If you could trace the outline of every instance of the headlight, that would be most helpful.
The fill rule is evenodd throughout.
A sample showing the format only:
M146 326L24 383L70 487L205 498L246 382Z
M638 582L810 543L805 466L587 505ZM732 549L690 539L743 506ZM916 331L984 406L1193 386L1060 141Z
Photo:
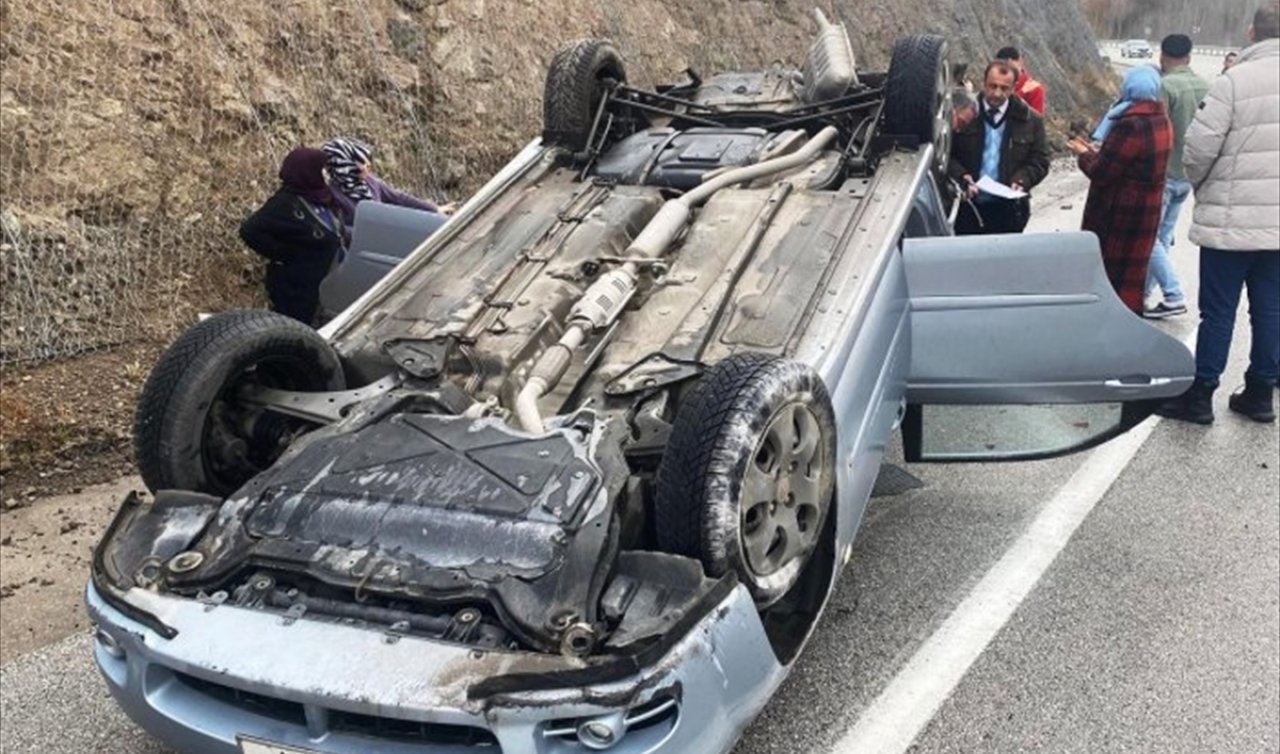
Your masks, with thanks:
M117 659L124 659L125 655L125 651L118 641L107 631L99 627L95 632L95 639L99 645L107 655Z
M577 729L577 736L580 743L587 748L598 751L610 748L620 741L626 731L623 713L612 713L607 715L587 719L581 722Z
M558 753L586 749L593 751L605 751L621 743L623 738L640 739L637 745L647 750L663 739L674 729L679 712L679 702L675 695L668 690L637 706L629 709L589 716L551 720L542 731L544 738L561 741L569 749L554 745L550 750Z

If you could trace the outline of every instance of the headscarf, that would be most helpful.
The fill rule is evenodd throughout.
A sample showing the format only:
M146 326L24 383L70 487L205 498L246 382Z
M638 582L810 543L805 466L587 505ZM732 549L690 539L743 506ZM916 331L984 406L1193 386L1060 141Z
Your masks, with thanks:
M1161 81L1159 71L1153 67L1144 65L1131 68L1124 77L1121 98L1106 114L1092 136L1093 140L1100 142L1104 141L1117 120L1126 112L1133 103L1140 101L1158 101L1161 95Z
M301 147L290 151L283 160L279 172L279 177L285 189L315 204L324 205L332 204L333 199L332 193L327 184L323 171L326 164L326 156L323 151L313 148Z
M330 140L321 147L327 156L330 173L338 191L355 203L367 199L372 199L373 195L362 174L361 167L371 162L372 146L355 139L339 137Z

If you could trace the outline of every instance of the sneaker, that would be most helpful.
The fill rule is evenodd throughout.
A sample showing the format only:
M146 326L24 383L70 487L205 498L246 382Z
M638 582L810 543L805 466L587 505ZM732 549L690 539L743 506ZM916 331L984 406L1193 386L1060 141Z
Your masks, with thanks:
M1149 319L1163 319L1187 313L1188 309L1185 303L1170 304L1162 301L1154 306L1150 307L1144 309L1143 316Z

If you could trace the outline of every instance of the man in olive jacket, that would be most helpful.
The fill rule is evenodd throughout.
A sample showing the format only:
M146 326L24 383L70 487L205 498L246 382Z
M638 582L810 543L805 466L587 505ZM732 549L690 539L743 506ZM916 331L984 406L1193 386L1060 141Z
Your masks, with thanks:
M1258 422L1275 422L1273 390L1280 376L1280 3L1270 0L1256 12L1250 34L1252 45L1241 53L1237 63L1213 83L1186 134L1184 167L1196 194L1190 241L1201 246L1199 300L1201 315L1196 348L1196 380L1186 394L1158 409L1166 417L1204 424L1214 421L1212 397L1227 363L1241 291L1247 288L1252 339L1244 390L1230 397L1228 408Z
M1030 198L1007 199L979 191L976 184L983 175L1015 189L1028 192L1045 178L1049 169L1049 156L1043 119L1032 111L1022 100L1012 96L1016 73L1007 63L997 61L989 64L985 72L982 95L978 99L977 116L959 128L954 135L948 173L966 195L955 224L956 234L965 235L1022 232L1030 217Z

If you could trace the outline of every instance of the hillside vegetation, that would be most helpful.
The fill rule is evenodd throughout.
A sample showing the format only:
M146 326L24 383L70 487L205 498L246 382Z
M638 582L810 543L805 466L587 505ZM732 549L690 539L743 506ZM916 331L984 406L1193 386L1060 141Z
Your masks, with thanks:
M583 36L611 37L625 56L634 82L679 81L688 65L704 71L798 63L814 34L813 0L291 0L221 3L210 0L0 0L0 276L4 286L0 325L0 364L6 365L4 411L0 411L0 471L22 463L17 446L71 453L99 417L90 401L57 403L72 379L91 397L97 385L136 385L150 365L127 355L127 374L69 376L61 367L23 375L33 365L124 345L147 355L202 312L260 303L261 263L241 247L235 231L240 220L274 189L278 161L290 147L348 133L374 143L377 170L404 188L435 199L464 197L539 131L544 66L560 45ZM848 26L862 67L883 70L894 39L910 33L938 32L952 39L953 57L979 66L1001 45L1018 44L1049 89L1051 113L1060 123L1082 110L1098 111L1111 90L1111 79L1077 4L1060 0L818 0L819 7ZM114 425L93 446L123 442L128 432ZM112 390L111 405L132 403L126 387ZM53 440L31 439L37 427Z
M160 0L31 2L4 0L0 96L0 197L3 201L5 309L0 328L3 361L44 359L148 336L164 337L199 308L218 308L242 299L257 265L239 249L235 223L272 189L274 166L289 147L340 133L355 133L377 144L380 170L412 190L432 196L459 195L474 188L539 128L542 77L546 60L564 41L587 35L611 36L626 55L633 77L643 82L677 79L688 64L706 70L798 60L810 39L812 2L789 0L290 0L268 3L215 3L210 0ZM849 26L862 64L882 67L895 37L920 30L944 33L954 39L955 57L978 63L1002 43L1026 47L1059 115L1095 102L1105 80L1087 27L1074 4L1053 0L866 0L819 4Z

